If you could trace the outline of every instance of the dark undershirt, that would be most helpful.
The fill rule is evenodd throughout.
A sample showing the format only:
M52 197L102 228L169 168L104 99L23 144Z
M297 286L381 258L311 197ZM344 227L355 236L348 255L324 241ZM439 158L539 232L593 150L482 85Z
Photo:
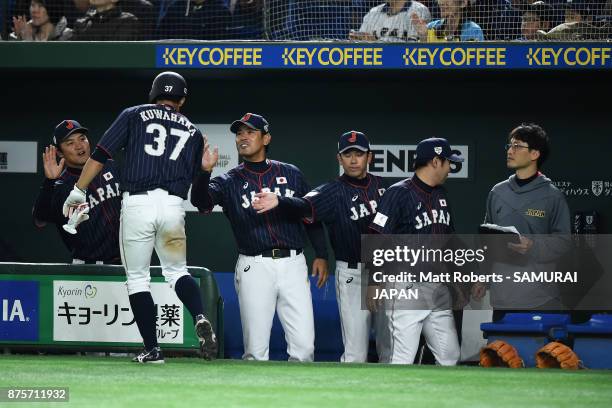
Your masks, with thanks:
M515 179L516 183L521 187L531 182L537 178L539 174L537 171L535 174L530 177L523 179L518 178L518 175Z

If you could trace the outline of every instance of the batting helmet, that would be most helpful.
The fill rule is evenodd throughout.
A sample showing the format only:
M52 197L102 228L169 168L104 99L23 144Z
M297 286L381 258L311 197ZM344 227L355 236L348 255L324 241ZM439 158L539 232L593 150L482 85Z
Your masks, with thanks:
M154 103L159 97L166 96L182 98L187 96L187 85L185 79L177 73L168 71L159 74L153 81L151 90L149 94L149 102Z

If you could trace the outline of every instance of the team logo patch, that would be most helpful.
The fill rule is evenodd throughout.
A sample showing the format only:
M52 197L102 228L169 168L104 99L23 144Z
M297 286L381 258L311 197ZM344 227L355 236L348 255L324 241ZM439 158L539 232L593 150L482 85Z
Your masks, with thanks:
M250 265L248 265L244 268L244 272L246 272L250 270Z
M602 193L603 189L603 181L592 181L592 191L595 196L599 196Z
M357 136L356 132L352 130L351 135L347 140L351 143L352 143L356 142Z
M68 122L67 120L66 128L69 129L69 130L74 128L74 124L73 122L69 120Z
M243 189L247 189L248 187L248 182L245 182L243 186Z
M384 227L385 226L388 219L389 218L385 215L379 212L378 212L375 217L373 221L373 223L380 226L380 227Z
M286 177L276 177L276 183L279 184L287 184L287 180Z
M441 154L443 149L441 148L443 147L438 146L436 147L434 147L434 149L435 153L439 155Z
M111 172L107 172L102 175L103 177L106 181L111 181L109 180L113 179L113 176Z
M353 202L357 200L358 199L358 195L354 195L352 198L352 200Z
M446 207L447 205L446 200L444 199L439 199L440 206L442 207Z
M346 282L348 284L352 282L354 278L352 277L351 277L347 279Z

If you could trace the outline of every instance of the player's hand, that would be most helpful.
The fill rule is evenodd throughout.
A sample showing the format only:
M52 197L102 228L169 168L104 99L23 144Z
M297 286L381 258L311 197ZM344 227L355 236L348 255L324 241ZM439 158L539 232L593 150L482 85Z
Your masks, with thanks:
M74 208L81 204L85 203L86 199L86 195L84 191L79 189L76 184L65 201L62 209L64 217L68 217L72 214L70 210L72 208Z
M203 136L204 142L202 161L201 166L202 170L211 173L217 162L219 157L218 150L218 146L215 146L212 152L211 152L209 143L206 136Z
M328 267L328 263L326 259L320 258L315 258L312 265L312 277L318 276L317 287L320 288L325 284L328 278L329 274Z
M252 203L252 207L256 210L258 214L261 214L271 210L277 207L279 203L278 197L275 193L269 192L260 192L255 195L255 198Z
M481 300L485 295L487 290L485 285L481 282L477 282L472 286L471 291L471 298L475 300Z
M533 245L533 240L530 239L521 235L520 238L520 243L517 244L513 243L508 243L508 248L511 250L523 255L527 253L531 248Z
M53 180L59 178L64 168L65 163L65 159L63 157L58 164L57 159L57 150L55 146L51 145L46 147L43 154L43 163L45 178Z
M65 231L73 235L77 233L76 228L83 222L89 220L89 206L86 202L75 207L71 207L69 211L69 220L66 224L62 226Z
M412 13L410 16L411 21L416 30L418 35L421 40L426 40L427 38L427 21L423 19L420 18L416 13Z
M381 304L381 300L379 299L375 299L377 292L377 290L381 288L380 287L379 285L368 285L367 289L366 298L366 305L369 311L372 312L376 312L378 311Z

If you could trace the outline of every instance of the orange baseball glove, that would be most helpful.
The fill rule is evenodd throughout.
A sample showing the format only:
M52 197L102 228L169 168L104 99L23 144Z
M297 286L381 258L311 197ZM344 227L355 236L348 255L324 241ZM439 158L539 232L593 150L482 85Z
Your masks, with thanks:
M541 348L536 354L536 366L539 368L552 368L575 369L584 368L576 353L567 346L558 342L550 342Z
M520 368L524 367L524 363L515 348L511 345L501 340L496 340L482 348L480 352L480 366L485 367L501 367Z

